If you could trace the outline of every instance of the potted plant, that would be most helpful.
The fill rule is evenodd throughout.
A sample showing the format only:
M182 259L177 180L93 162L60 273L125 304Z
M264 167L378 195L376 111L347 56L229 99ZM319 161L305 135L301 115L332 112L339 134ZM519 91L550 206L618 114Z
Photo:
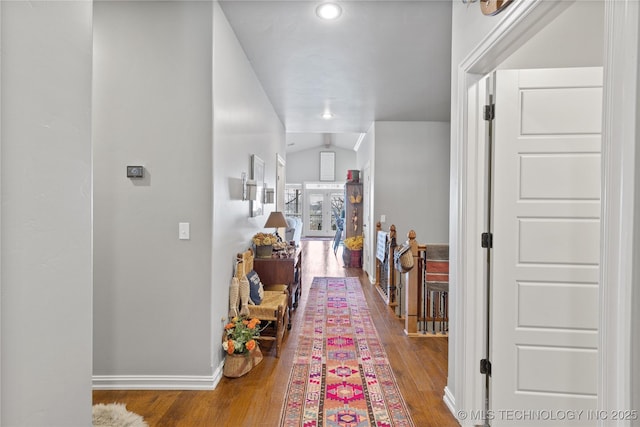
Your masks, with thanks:
M276 235L265 233L258 233L253 236L252 240L256 248L256 257L261 258L269 258L272 256L273 246L277 241Z
M249 318L245 316L233 317L225 327L222 346L226 353L225 362L223 372L225 376L233 378L239 377L247 373L262 360L262 354L259 348L257 340L260 334L260 330L258 327L260 320L256 318Z
M363 242L363 238L362 234L357 236L349 237L344 240L344 244L343 259L346 267L352 267L356 268L361 267Z

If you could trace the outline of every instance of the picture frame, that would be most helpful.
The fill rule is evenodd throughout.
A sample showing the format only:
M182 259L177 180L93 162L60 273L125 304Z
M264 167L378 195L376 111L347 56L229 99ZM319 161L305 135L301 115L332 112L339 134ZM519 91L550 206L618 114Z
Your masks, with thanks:
M319 177L320 181L335 181L335 152L331 151L320 151L320 175Z
M262 197L264 189L265 180L265 162L257 155L253 154L251 157L251 178L256 184L256 192L257 196L254 200L250 200L250 217L256 217L264 215L264 209Z

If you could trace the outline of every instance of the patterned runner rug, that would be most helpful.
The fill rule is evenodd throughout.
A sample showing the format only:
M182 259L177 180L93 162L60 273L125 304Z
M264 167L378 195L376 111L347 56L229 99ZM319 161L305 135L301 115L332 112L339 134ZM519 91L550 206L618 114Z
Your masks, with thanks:
M405 403L400 393L388 360L370 316L368 307L358 278L315 277L312 284L303 318L302 331L291 374L281 416L281 427L319 427L324 426L359 427L414 426Z

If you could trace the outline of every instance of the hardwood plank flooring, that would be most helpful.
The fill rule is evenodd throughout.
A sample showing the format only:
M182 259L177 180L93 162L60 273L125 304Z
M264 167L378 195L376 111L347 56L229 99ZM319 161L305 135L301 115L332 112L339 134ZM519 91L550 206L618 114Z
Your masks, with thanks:
M293 357L298 343L302 314L307 302L308 290L314 276L345 277L360 277L375 326L383 343L401 391L417 427L446 427L459 425L442 400L447 377L447 338L407 338L403 332L404 325L384 303L361 269L343 268L339 250L337 259L331 247L332 241L302 241L304 254L302 296L298 307L292 314L292 329L286 334L279 359L275 359L275 347L267 343L261 347L265 357L261 363L245 376L237 379L223 378L214 391L145 391L127 390L112 391L98 390L93 392L93 403L126 403L128 409L143 416L150 427L178 426L191 427L273 427L279 425L279 416L287 386Z

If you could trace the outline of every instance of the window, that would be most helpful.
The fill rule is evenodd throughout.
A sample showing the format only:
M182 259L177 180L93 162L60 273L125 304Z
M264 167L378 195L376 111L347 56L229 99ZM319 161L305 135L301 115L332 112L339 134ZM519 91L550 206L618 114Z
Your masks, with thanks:
M284 212L285 216L290 216L295 217L302 218L303 203L303 199L302 184L285 184L285 205Z

